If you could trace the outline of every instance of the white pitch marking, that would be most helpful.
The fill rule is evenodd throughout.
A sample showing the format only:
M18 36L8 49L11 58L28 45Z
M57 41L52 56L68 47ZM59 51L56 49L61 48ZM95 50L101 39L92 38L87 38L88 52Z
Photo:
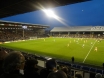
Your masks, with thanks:
M96 40L90 49L83 61L83 63L84 63L89 54L94 46L97 40Z

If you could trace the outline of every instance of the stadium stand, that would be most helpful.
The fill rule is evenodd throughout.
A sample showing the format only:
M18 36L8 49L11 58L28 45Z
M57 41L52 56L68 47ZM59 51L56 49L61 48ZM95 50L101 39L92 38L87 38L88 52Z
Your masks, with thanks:
M42 37L40 38L44 37L48 37L49 36L45 34L45 30L43 30L50 27L46 25L41 25L26 23L18 22L6 21L0 20L0 42L10 41L21 40L33 38L37 38L38 36L38 38ZM26 28L25 29L23 28L25 25Z
M92 67L88 65L76 64L72 64L71 62L67 62L59 60L56 60L56 61L58 65L58 70L62 69L64 66L67 66L69 71L70 69L71 71L71 78L77 75L75 75L77 71L77 73L80 72L83 74L86 74L87 73L88 75L88 73L92 76L91 74L92 74L96 75L94 74L99 73L103 75L104 74L104 70L102 68L94 67L92 65ZM25 52L21 52L24 56L26 61L30 60L28 59L34 59L32 58L43 61L44 65L43 63L43 66L39 66L38 64L38 67L39 71L43 69L44 67L45 69L45 64L44 66L45 63L48 59L48 57L44 57L36 55L30 54ZM9 53L13 52L13 50L11 49L1 47L2 51L4 50L5 51ZM38 63L40 62L39 60ZM85 75L82 76L84 77ZM91 78L92 78L92 77L88 77ZM51 63L50 62L50 64L51 64ZM0 76L0 78L1 78L1 77Z
M90 31L88 32L92 31L96 31L96 32L100 30L100 31L104 31L104 27L102 26L71 26L73 27L70 26L68 27L55 27L50 31L53 32L69 32L76 31L74 32L80 31L78 32L86 31L84 32Z
M47 28L47 26L35 25L27 23L22 23L14 22L16 23L5 21L0 21L0 42L14 41L19 40L25 40L31 38L29 37L33 38L35 36L36 38L36 36L40 38L41 37L49 37L49 35L45 34L43 34L44 31L40 30ZM51 4L51 5L53 4L54 5L50 7L52 7L61 6L74 3L86 1L90 1L88 0L70 0L72 1L64 0L48 0L48 1L48 3L43 3L47 1L47 0L43 1L42 0L38 0L40 2L36 2L38 1L36 0L30 0L30 2L27 0L7 0L9 1L2 0L0 3L0 18L1 18L13 15L24 13L36 10L39 8L32 8L35 6L31 6L31 3L34 3L36 5L39 3L46 6L44 7L46 7ZM95 67L87 65L80 64L76 63L68 62L57 60L56 61L58 65L59 66L57 70L62 70L67 74L68 78L73 78L77 77L84 78L101 78L103 74L104 76L104 72L103 68ZM97 38L99 37L103 38L104 27L102 26L94 26L96 27L88 26L84 27L80 26L82 27L67 27L55 28L50 32L55 33L57 33L56 36L69 37L85 37L87 38L92 37L90 35L94 34L93 35L93 38ZM45 63L46 65L46 61L50 59L50 58L32 54L30 54L26 52L21 52L25 58L26 61L23 62L25 62L34 58L34 59L38 60L38 66L39 70L38 72L39 74L42 69L46 68ZM15 50L12 49L4 48L5 47L0 47L2 51L6 51L6 52L10 53ZM23 26L26 25L30 31L25 30L25 34L23 35L22 33L24 32L22 26ZM6 73L6 77L2 75L0 75L0 78L8 78L9 76L7 74L9 73ZM68 67L68 71L71 71L66 73L64 69L61 69L67 66ZM20 76L18 77L16 73L15 77L9 77L12 78L25 78L18 74ZM24 74L23 71L18 72ZM35 32L33 32L32 33L33 27ZM14 61L13 65L17 65L15 63ZM60 73L61 72L54 72L56 73ZM2 73L4 73L3 70ZM87 76L85 75L86 73L87 75ZM69 74L70 76L70 77L68 76ZM19 5L22 4L24 5ZM17 34L12 34L15 33ZM45 4L49 4L47 5ZM70 33L68 33L69 31ZM70 34L70 36L68 35ZM1 53L0 55L2 55ZM59 74L61 75L63 74ZM42 32L39 32L40 31ZM90 32L92 33L89 33ZM75 35L76 34L78 35ZM2 69L2 66L1 67Z
M73 27L70 26L68 27L55 27L50 31L52 36L59 37L71 37L84 38L104 38L104 34L103 30L104 32L104 27L102 26L71 26Z
M100 67L88 65L79 63L72 63L72 61L68 62L60 60L55 59L57 60L56 61L58 65L57 69L59 70L63 68L65 66L67 66L70 71L70 74L71 78L73 78L73 77L75 78L75 76L79 76L75 74L77 73L75 72L80 72L81 74L85 74L83 75L81 76L85 78L86 73L87 75L88 73L87 77L88 75L88 78L94 78L96 74L97 73L101 73L99 74L104 75L104 72L103 67ZM15 27L8 27L4 25L5 26L1 26L0 29L1 33L0 31L0 41L3 42L11 41L22 40L24 39L25 40L30 38L31 37L37 36L36 32L32 32L31 30L26 30L25 33L24 37L26 38L23 38L23 36L22 31L23 33L22 26L21 28L17 26L15 29ZM51 59L52 58L36 55L37 54L33 55L35 54L30 54L26 52L21 52L24 56L26 60L33 59L33 58L37 60L38 62L38 69L39 69L38 73L44 68L46 67L45 64L47 60ZM56 27L56 30L53 32L56 32L57 30L57 28L59 31L58 32L61 30L62 31L64 31L66 28L68 31L72 29L75 33L78 28L78 31L81 29L82 32L82 28L84 32L86 30L87 31L89 30L90 32L92 28L96 28L96 26L94 27L90 26L92 27L89 26L83 27L80 26L79 28L77 27L69 27L69 29L64 27L63 29L63 27L59 28L59 29ZM97 31L93 33L95 38L97 34L98 35L100 33L95 33L98 32L99 29L98 28L101 28L102 31L99 32L102 33L101 35L103 35L103 28L97 26L97 30L98 29ZM9 53L13 51L13 49L10 49L2 47L1 48L3 52L3 50ZM46 34L38 34L40 39L40 37L45 37L48 35ZM16 36L13 33L16 28L19 28L17 31ZM87 33L85 32L84 35L87 35L91 33ZM72 36L76 33L73 34L72 32L71 36ZM64 33L65 35L69 33ZM60 36L62 34L61 32ZM79 33L82 34L84 33ZM35 29L37 29L36 27ZM78 37L77 35L76 37ZM88 35L87 37L89 37ZM12 30L14 31L11 31Z
M55 27L50 31L53 32L65 32L78 31L90 31L92 27L93 26L80 26L76 27L78 26L74 27L75 26L71 27Z

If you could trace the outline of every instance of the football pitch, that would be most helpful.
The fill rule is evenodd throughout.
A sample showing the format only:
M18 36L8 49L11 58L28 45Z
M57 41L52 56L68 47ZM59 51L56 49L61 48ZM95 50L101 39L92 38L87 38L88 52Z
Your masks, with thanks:
M13 49L22 51L31 53L40 55L44 56L51 57L62 60L71 61L71 57L74 56L75 60L75 62L83 63L92 65L101 66L102 66L102 65L104 62L104 40L91 39L73 38L44 38L46 39L41 39L31 40L23 41L15 42L0 44L0 46L1 46ZM95 51L95 49L97 46L97 51Z

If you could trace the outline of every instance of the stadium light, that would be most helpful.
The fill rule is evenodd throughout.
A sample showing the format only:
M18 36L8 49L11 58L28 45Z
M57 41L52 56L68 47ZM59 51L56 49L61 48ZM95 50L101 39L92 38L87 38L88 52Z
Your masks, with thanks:
M55 12L49 9L43 9L43 12L49 17L53 18L58 19L58 16L54 13Z
M47 16L55 19L66 26L69 26L64 22L65 20L60 17L57 15L56 15L54 11L50 9L41 9Z

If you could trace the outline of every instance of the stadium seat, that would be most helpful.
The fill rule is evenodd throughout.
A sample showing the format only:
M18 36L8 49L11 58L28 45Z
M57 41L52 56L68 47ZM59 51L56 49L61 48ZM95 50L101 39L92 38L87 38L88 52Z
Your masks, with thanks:
M58 61L57 59L57 63L62 64L66 64L62 61Z
M71 65L71 63L67 62L65 62L57 60L57 63L64 65L66 65L70 67Z
M74 64L71 65L72 68L76 68L76 65Z
M91 68L90 71L91 72L95 73L97 69L95 68Z
M77 65L76 67L77 69L81 69L81 65Z
M71 63L65 62L65 65L70 66L71 66Z
M97 73L103 74L103 70L99 69L97 69L96 72Z
M102 74L104 75L104 70L102 70Z
M82 70L87 71L91 70L90 69L90 67L84 66L83 65Z

